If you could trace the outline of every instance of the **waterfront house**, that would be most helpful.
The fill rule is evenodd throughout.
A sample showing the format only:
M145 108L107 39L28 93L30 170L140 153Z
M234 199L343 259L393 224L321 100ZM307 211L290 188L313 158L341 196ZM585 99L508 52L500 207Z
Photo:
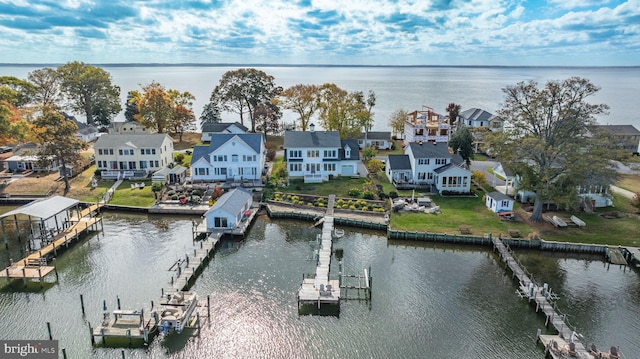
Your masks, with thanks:
M510 197L498 191L487 193L485 203L486 207L495 213L505 212L512 211L513 209L514 200Z
M232 182L253 181L256 185L260 184L265 165L265 156L266 150L264 136L258 133L216 133L211 136L210 145L195 146L191 163L191 175L193 181L225 181Z
M34 143L26 143L14 150L12 155L4 159L4 166L8 172L21 173L25 171L52 171L57 169L57 163L53 162L48 165L43 166L39 161L38 152L38 146Z
M472 145L475 152L483 152L485 145L485 138L488 131L503 131L503 120L499 117L492 114L484 110L476 108L471 108L460 113L458 117L458 128L465 126L471 128L473 139Z
M242 188L235 188L222 195L215 203L204 215L206 222L208 231L226 229L231 230L239 227L246 213L250 209L253 202L252 194Z
M137 122L132 122L126 121L128 122L112 122L107 129L109 134L150 134L155 132L151 129L143 126Z
M611 141L609 143L615 144L619 149L636 154L640 154L640 131L632 125L599 125L596 126L599 130L604 131Z
M230 123L208 123L210 122L202 124L202 134L201 138L202 142L210 142L213 134L240 134L248 132L248 128L244 126L238 122Z
M392 143L391 132L370 132L366 133L362 133L358 138L358 145L360 149L367 147L373 147L379 150L386 150L391 149Z
M284 140L285 160L289 174L289 178L303 178L305 183L311 182L316 183L330 180L334 176L353 176L358 175L359 149L357 140L341 140L337 131L315 131L315 127L312 123L309 131L286 131Z
M173 163L173 139L165 134L107 134L99 137L94 146L94 153L97 169L101 171L101 177L110 179L127 178L146 178L148 175L168 166Z
M405 143L422 141L423 142L441 142L448 143L450 134L450 125L448 119L444 116L435 112L431 107L423 106L421 110L417 110L407 114L407 116L404 127L404 135Z
M161 182L167 184L180 184L184 183L186 179L187 169L185 166L177 165L171 168L167 167L161 169L157 171L152 174L152 182Z
M85 142L91 142L96 140L99 136L99 131L95 126L80 122L74 116L70 115L64 112L60 112L65 118L65 119L73 122L78 126L78 130L74 136Z
M438 193L442 194L445 193L470 193L471 173L465 169L456 165L453 162L434 170L435 181L435 187Z
M399 185L413 183L413 174L411 165L408 155L389 155L387 156L385 172L390 182L395 185Z

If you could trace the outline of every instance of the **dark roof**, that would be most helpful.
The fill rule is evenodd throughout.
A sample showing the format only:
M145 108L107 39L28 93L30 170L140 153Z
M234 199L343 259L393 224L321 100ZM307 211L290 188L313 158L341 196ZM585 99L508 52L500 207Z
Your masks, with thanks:
M306 131L286 131L284 139L284 148L336 148L341 147L341 143L339 133L336 131L316 131L312 132Z
M453 164L454 163L450 163L446 165L445 165L434 170L435 173L440 174L446 171L451 168L458 167Z
M371 131L367 133L367 139L370 140L391 140L391 132L377 132ZM365 136L365 133L361 133L358 139L360 139L364 140Z
M243 133L239 134L227 133L214 133L211 137L211 141L209 146L195 146L191 162L193 163L202 157L211 153L236 136L246 143L258 154L260 154L263 140L263 135L259 133Z
M207 132L218 133L222 132L232 125L235 125L241 129L245 132L247 132L248 128L238 122L230 123L223 123L221 122L217 123L213 123L207 122L209 123L204 123L202 127L202 132Z
M456 153L456 154L452 156L451 160L451 164L452 163L458 166L465 165L466 165L466 161L460 155Z
M351 140L347 139L349 140L342 140L341 142L341 146L339 150L339 156L340 160L358 160L359 158L359 147L357 141L358 140ZM351 149L350 154L351 156L348 158L345 157L345 151L344 149L347 144Z
M385 165L389 166L390 170L394 171L397 170L411 170L411 164L408 155L388 155L387 158L387 164Z
M414 158L450 158L451 154L449 153L448 144L440 142L425 142L421 143L415 142L411 142L409 145L413 154Z
M130 143L139 148L157 148L161 147L166 138L172 139L168 135L164 134L107 134L100 136L94 145L94 148L113 148L117 146L122 146L130 142Z
M640 136L640 131L637 129L632 125L597 125L596 127L600 129L605 130L613 134L618 135L633 135Z
M472 108L459 113L459 118L466 119L464 120L481 121L487 121L493 117L494 115L484 110L476 108Z
M513 200L512 198L500 192L496 191L486 194L490 197L497 201L508 200Z

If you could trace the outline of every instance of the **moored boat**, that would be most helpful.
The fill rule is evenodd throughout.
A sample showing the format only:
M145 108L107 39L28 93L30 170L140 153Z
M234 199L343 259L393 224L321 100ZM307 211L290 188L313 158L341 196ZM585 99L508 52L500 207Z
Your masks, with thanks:
M167 303L161 303L163 307L160 317L160 323L159 330L165 335L167 335L174 331L178 334L182 332L188 323L197 305L197 294L194 292L188 292L183 291L171 294L167 294Z

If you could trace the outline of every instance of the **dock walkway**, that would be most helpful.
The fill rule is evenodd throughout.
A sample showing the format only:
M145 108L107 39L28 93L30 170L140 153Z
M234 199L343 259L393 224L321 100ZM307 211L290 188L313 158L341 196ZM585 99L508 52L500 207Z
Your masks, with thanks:
M560 337L566 340L573 339L576 353L574 357L585 359L591 359L592 357L583 343L576 338L575 333L569 325L565 323L565 317L557 312L554 305L549 301L555 297L546 286L541 287L533 281L513 256L509 248L497 237L492 238L495 251L497 250L502 260L508 267L519 281L518 295L536 303L536 313L540 310L545 314L547 325L551 324L558 332Z
M174 270L176 274L171 276L171 287L163 289L163 294L186 290L189 288L189 282L197 276L197 273L205 263L209 260L222 236L221 232L211 234L199 242L199 249L195 248L193 252L193 256L189 256L189 254L185 254L185 258L177 260L169 270Z
M339 304L340 300L340 285L339 280L331 280L329 276L332 252L332 240L334 225L333 208L335 200L335 195L330 195L328 201L326 213L323 224L322 233L318 235L320 246L318 250L317 263L315 275L309 277L305 276L298 292L298 304L317 304L319 309L322 303L332 304Z

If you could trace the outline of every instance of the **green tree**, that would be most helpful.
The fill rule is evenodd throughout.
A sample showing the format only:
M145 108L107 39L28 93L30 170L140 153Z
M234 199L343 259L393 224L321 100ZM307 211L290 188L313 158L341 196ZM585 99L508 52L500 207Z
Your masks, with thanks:
M280 127L279 121L282 117L282 113L277 105L273 103L263 103L258 105L255 109L253 114L255 118L253 122L257 123L256 124L256 130L264 134L265 136L271 133L277 133Z
M404 125L406 121L407 115L406 111L402 110L403 109L398 109L392 113L388 120L388 124L391 128L394 135L400 134L402 138L404 134Z
M307 131L313 115L318 111L319 105L319 87L315 85L311 85L297 84L285 90L281 93L282 103L283 107L294 112L298 115L299 127L302 131Z
M594 133L595 115L604 113L609 107L604 104L590 104L585 100L600 89L587 80L577 77L572 77L562 81L549 81L541 89L535 81L523 82L504 88L505 98L503 107L498 113L505 121L505 130L501 133L492 133L489 139L490 149L501 161L514 164L515 172L520 176L519 189L533 191L536 195L531 221L542 221L542 208L544 202L558 200L558 204L569 203L567 196L575 197L575 186L603 185L607 186L613 182L616 174L609 165L610 149Z
M187 91L181 92L170 88L167 93L173 103L174 111L173 115L170 117L168 125L169 131L171 135L177 135L180 142L182 142L183 134L195 130L195 115L192 108L195 97Z
M62 100L61 87L61 79L58 73L54 68L46 68L36 69L28 74L28 80L34 85L34 100L38 105L42 107L59 108Z
M371 160L367 162L367 168L370 174L375 177L377 176L384 166L384 165L381 160L375 159L371 159Z
M468 167L471 163L471 159L473 158L474 152L472 142L473 144L473 138L472 134L470 130L467 126L463 126L463 127L457 130L451 137L449 144L454 153L458 153L465 161Z
M338 131L341 138L354 138L360 135L363 123L366 123L368 113L362 92L348 92L340 88L334 84L323 84L319 90L319 98L320 120L323 128L329 131Z
M369 146L367 147L365 147L362 151L362 156L364 161L367 162L373 158L377 155L377 149L376 151L375 147Z
M54 163L64 168L68 165L72 167L78 164L81 158L80 151L86 149L87 146L85 142L74 136L79 127L72 121L66 120L63 115L50 108L44 108L42 114L38 117L34 123L35 127L35 137L39 139L40 144L40 148L37 155L40 163L43 165L49 165ZM62 172L65 185L64 194L66 195L70 189L69 178L66 170Z
M58 72L61 78L61 87L63 92L70 104L70 108L74 111L79 112L85 115L87 123L92 125L99 124L104 126L108 126L112 120L113 116L121 111L120 98L120 87L113 85L109 73L101 68L74 61L58 67Z
M226 72L222 77L218 85L214 89L209 101L225 111L237 112L240 116L240 122L244 126L244 114L248 113L251 123L251 131L255 133L255 118L252 114L258 105L271 103L282 91L282 88L275 85L274 81L274 77L269 75L262 71L252 68L245 68Z
M203 108L200 118L200 126L203 127L205 123L218 123L222 121L219 107L214 102L208 102Z
M17 108L21 108L34 100L35 96L35 89L34 85L27 81L11 76L0 76L0 101L4 101Z
M138 107L138 103L142 95L139 91L135 90L130 90L127 95L127 99L125 105L125 110L124 115L127 122L134 122L136 117L139 113Z
M457 122L460 110L461 110L461 106L458 104L453 103L449 103L446 108L447 113L448 111L450 121L449 122L450 125L454 125Z

